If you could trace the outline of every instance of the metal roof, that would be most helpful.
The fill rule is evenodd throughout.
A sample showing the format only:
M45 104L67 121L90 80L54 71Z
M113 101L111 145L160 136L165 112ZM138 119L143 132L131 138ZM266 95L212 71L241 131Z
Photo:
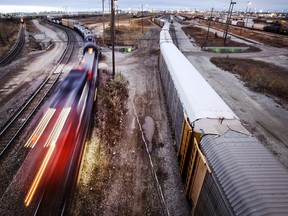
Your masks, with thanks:
M169 31L168 31L164 30L166 31L161 31L160 34L160 38L162 38L162 40L160 40L160 45L162 42L167 43L173 43L173 41L170 34L169 35ZM166 25L165 23L164 28Z
M196 120L204 118L217 119L239 119L236 115L208 83L201 75L197 70L188 60L178 49L175 45L169 42L165 44L165 39L161 33L160 38L160 42L161 52L166 63L172 79L176 88L184 108L191 122L193 122Z
M228 131L224 136L206 135L202 137L201 145L205 156L207 158L209 165L219 182L230 203L235 215L288 215L288 169L282 165L268 149L263 146L258 140L251 136L232 131Z

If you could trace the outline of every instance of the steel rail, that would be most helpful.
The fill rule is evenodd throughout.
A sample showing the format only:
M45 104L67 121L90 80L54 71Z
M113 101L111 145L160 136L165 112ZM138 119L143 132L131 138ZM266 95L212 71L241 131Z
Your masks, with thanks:
M0 66L5 66L12 62L18 54L19 54L23 47L25 43L25 30L23 25L21 25L18 35L16 43L14 45L10 51L0 59Z
M11 144L19 134L30 119L34 115L36 111L44 100L61 75L62 74L64 65L68 63L72 55L74 50L75 38L74 34L72 30L68 28L64 28L59 26L59 28L63 29L67 35L68 39L67 41L67 45L56 66L51 70L50 74L43 82L31 97L27 101L8 122L5 126L0 133L0 158L2 157ZM57 69L61 68L60 72L57 74L54 73Z

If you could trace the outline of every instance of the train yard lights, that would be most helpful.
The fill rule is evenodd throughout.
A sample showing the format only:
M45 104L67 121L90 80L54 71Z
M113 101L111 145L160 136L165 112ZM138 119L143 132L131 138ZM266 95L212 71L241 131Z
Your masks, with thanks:
M244 25L242 26L241 24L240 35L242 34L242 27L245 27L243 26L247 27L248 18L247 18L245 23L245 18L247 15L248 5L252 4L250 3L252 2L248 2L246 8L243 21L244 21Z
M247 26L249 15L247 16L247 12L248 6L252 4L251 2L248 2L246 8L245 16L246 18L245 26L247 27ZM249 7L249 14L250 14L251 7L250 9Z
M226 44L227 36L229 27L231 20L232 13L234 5L235 4L237 3L235 2L234 2L231 0L230 3L228 12L226 22L224 33L224 45Z

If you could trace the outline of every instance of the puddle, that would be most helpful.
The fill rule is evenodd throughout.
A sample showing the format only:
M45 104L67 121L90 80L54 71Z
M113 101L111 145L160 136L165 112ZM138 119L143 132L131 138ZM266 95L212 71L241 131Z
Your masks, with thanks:
M145 118L145 122L142 126L144 133L145 137L149 143L148 144L148 148L150 153L152 150L152 140L155 130L155 125L154 121L151 116L146 116Z

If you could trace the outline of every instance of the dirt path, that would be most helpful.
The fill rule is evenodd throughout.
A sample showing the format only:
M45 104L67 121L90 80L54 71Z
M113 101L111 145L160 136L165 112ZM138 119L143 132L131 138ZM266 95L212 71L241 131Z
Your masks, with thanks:
M137 124L137 117L139 120L143 130L144 130L149 152L150 152L156 171L158 179L162 188L165 201L171 215L189 215L189 209L187 205L187 201L184 196L179 174L176 153L174 150L167 121L167 117L165 111L164 100L158 74L157 62L158 58L158 41L153 39L159 36L159 28L157 27L147 33L139 46L139 50L132 55L127 61L125 55L117 60L118 67L117 68L125 74L128 79L130 84L129 86L130 96L128 108L129 110L133 110L134 114L130 112L129 116L130 122L134 124L134 130L139 131L139 128ZM143 144L143 140L138 140L138 146ZM145 157L147 157L146 153L144 151ZM142 163L139 163L140 168ZM156 190L155 185L153 190Z
M167 211L170 215L190 215L190 208L183 192L183 187L178 170L178 166L176 154L170 134L159 77L157 65L158 57L158 40L152 40L159 37L160 27L154 26L146 33L137 50L129 54L116 52L116 72L122 72L129 82L129 96L127 106L128 110L124 120L125 130L119 142L112 144L109 148L108 154L102 149L106 148L97 139L97 130L93 132L93 147L86 151L89 152L94 152L94 165L91 165L93 160L87 160L87 166L94 167L95 174L93 178L87 170L86 174L82 172L79 188L80 193L77 194L76 207L71 211L76 215L80 212L90 215L167 215ZM101 67L111 69L111 50L104 50L105 60L100 63ZM93 193L89 193L89 189L97 192ZM153 164L153 170L151 167L151 160ZM157 190L158 185L162 190ZM89 157L88 152L85 158ZM85 196L85 200L80 197Z
M287 55L288 57L288 50L286 49L275 48L261 44L259 47L263 50L258 53L226 54L217 54L204 52L197 48L194 43L193 49L188 50L181 47L192 47L188 37L182 32L180 24L175 24L177 37L181 37L180 44L180 48L189 60L198 70L238 116L241 120L246 128L258 138L262 143L268 147L273 154L288 168L288 136L287 132L288 122L288 111L283 108L272 99L262 94L259 94L251 91L234 75L224 71L218 68L209 61L212 56L227 56L245 58L251 58L256 60L260 60L279 65L288 66Z

